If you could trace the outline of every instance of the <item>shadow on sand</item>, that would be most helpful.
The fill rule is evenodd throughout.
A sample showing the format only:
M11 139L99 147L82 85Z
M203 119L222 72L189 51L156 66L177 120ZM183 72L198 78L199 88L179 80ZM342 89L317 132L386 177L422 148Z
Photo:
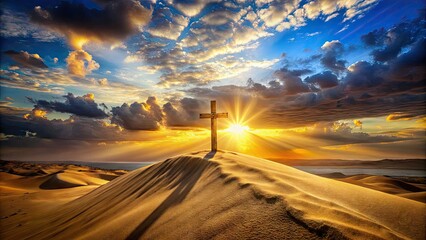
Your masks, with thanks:
M209 160L214 157L217 151L210 151L210 152L206 154L203 158L205 160Z
M194 186L204 171L208 166L208 164L196 164L196 169L188 169L187 171L183 171L182 177L178 180L179 182L176 188L156 209L142 222L134 229L126 239L126 240L130 240L137 239L141 238L152 225L171 207L180 203L183 201ZM203 157L203 160L208 160L214 157L217 151L211 151Z

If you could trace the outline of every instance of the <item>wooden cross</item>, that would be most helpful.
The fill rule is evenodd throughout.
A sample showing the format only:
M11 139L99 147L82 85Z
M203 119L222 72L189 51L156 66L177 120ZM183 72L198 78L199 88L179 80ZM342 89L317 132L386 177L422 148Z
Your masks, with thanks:
M211 102L211 113L201 113L200 116L201 120L203 118L210 118L211 120L211 151L216 151L217 149L217 118L228 118L228 113L216 113L216 102L217 101L213 100Z

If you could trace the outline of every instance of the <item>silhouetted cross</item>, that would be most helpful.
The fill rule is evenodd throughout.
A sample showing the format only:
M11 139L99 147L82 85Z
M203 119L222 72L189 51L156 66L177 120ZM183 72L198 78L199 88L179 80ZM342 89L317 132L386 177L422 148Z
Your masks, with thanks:
M217 149L217 118L228 118L228 113L216 113L216 101L214 100L212 101L211 102L211 113L201 113L200 116L201 120L203 118L210 118L211 120L211 149L212 151L216 151Z

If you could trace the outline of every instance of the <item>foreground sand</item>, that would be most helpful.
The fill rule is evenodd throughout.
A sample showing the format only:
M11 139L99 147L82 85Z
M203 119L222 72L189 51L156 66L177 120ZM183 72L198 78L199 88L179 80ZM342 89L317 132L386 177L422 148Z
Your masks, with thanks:
M1 221L1 239L202 239L316 239L321 238L344 239L425 239L426 213L426 204L355 185L313 175L273 162L240 154L219 152L213 156L207 152L199 152L171 159L133 171L99 187L96 182L89 182L76 176L58 177L63 182L80 182L80 187L56 190L45 190L57 195L47 197L34 189L34 194L40 193L40 199L28 193L36 203L24 217L20 212ZM21 196L28 186L20 181L14 181L22 185L2 188ZM49 205L55 197L59 198L59 203ZM13 195L2 196L2 204L9 198ZM17 176L3 173L5 178L14 178Z

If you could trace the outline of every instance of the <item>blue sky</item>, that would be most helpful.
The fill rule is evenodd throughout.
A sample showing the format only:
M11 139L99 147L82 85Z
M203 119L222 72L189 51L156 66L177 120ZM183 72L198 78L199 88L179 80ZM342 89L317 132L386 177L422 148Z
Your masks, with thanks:
M223 102L227 109L235 110L236 102L265 112L244 123L254 129L283 129L306 128L315 129L320 125L340 135L338 123L347 123L351 133L364 133L371 137L383 136L404 138L394 142L417 139L415 156L424 156L424 148L417 147L424 144L424 88L425 74L421 47L425 40L424 0L361 0L273 1L267 0L237 1L179 1L95 0L90 1L1 1L1 85L2 133L6 136L32 136L36 138L46 138L42 131L44 124L62 124L58 129L75 124L77 118L87 124L84 135L90 139L105 140L104 131L151 131L186 127L190 129L208 126L197 121L197 113L208 107L209 100L214 99ZM360 135L349 137L358 139L350 144L376 143L379 138L359 140ZM94 130L101 123L108 127ZM58 138L74 139L73 135ZM24 123L21 117L29 113ZM48 138L58 137L49 133Z

